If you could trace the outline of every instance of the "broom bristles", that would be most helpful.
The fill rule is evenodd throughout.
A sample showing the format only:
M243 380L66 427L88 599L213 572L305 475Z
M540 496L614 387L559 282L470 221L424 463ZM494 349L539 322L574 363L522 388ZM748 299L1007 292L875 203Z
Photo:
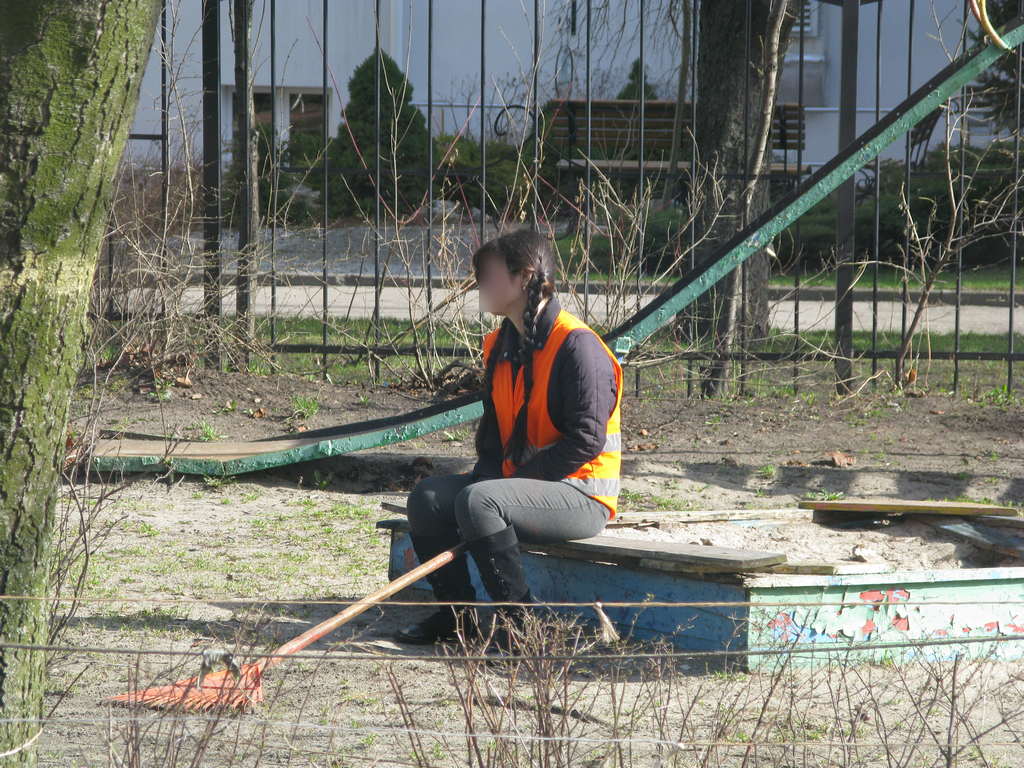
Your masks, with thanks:
M241 679L236 680L229 670L207 674L203 680L202 685L198 685L198 676L182 680L169 685L159 686L118 695L110 698L109 701L129 705L141 705L156 709L179 709L189 711L206 712L216 708L230 708L245 712L251 711L255 703L263 702L262 671L258 664L243 665Z

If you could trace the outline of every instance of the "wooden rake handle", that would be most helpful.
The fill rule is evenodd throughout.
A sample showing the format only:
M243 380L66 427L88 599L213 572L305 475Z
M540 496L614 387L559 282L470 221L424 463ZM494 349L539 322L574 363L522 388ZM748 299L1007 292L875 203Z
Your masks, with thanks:
M275 666L287 656L303 649L372 607L429 574L452 562L465 548L465 542L439 554L399 577L385 586L346 608L342 611L282 645L270 656L264 659L261 663L264 669Z

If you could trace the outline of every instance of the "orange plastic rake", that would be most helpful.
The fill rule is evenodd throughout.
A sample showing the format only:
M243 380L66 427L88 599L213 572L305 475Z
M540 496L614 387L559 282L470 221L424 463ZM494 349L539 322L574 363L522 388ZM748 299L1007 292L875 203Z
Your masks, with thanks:
M403 575L389 584L281 646L272 654L255 663L238 665L229 652L221 650L204 651L200 675L170 684L113 696L109 701L131 705L141 705L158 709L180 709L188 711L202 712L223 708L247 712L264 699L262 685L263 675L266 670L282 662L290 655L303 649L383 600L391 596L430 573L453 561L465 545L461 544L441 553ZM212 667L222 662L226 668L217 672L208 672Z

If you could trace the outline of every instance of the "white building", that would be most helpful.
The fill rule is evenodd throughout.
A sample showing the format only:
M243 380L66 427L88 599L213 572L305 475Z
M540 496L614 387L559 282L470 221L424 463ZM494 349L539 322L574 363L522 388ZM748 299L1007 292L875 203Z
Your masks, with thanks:
M326 96L331 134L337 132L348 96L347 83L353 69L374 51L374 0L328 0L326 33L322 0L276 0L276 84L271 95L271 0L256 0L252 34L258 119L269 124L271 99L276 100L279 135L285 136L298 123L319 127L324 103L322 45L327 40L328 90ZM487 39L484 65L485 124L490 135L503 106L529 103L533 49L533 0L434 0L433 85L435 133L464 130L479 136L481 83L481 12ZM881 23L879 105L883 114L907 95L907 41L913 45L911 85L917 88L946 64L959 45L963 0L918 0L912 34L908 28L908 3L884 2ZM804 23L804 98L807 109L805 162L814 165L827 161L837 150L841 36L841 7L811 0ZM197 162L201 121L201 0L168 0L171 158L181 158L183 135L191 137L191 162ZM539 0L539 103L559 94L584 95L586 2L582 0ZM639 54L638 2L594 2L601 9L592 21L591 78L593 98L612 98L625 83L629 67ZM414 88L413 100L426 111L428 0L380 0L381 45L405 70ZM660 0L649 0L644 38L648 78L662 98L674 99L679 40L670 24L658 17ZM857 130L864 130L874 122L875 107L877 3L861 6ZM221 106L223 147L230 150L234 75L229 0L221 0ZM155 134L160 130L160 51L158 38L144 78L134 131ZM782 101L796 101L799 52L796 38L789 47L780 93ZM152 157L155 148L137 140L129 148L134 158ZM524 113L515 107L506 113L522 121ZM900 142L885 154L902 157Z

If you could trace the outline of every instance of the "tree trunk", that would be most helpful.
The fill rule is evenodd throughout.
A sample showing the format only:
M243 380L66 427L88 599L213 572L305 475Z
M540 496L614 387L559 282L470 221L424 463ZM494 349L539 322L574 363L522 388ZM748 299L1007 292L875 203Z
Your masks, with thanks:
M158 0L36 0L0 0L0 211L0 525L0 594L42 596L47 590L48 559L70 395L82 355L89 291L105 229L115 173L137 104L138 86L155 35ZM3 765L32 765L43 710L44 652L0 646L0 753ZM46 602L40 600L0 601L0 643L42 645L47 639Z
M718 191L705 194L703 207L698 213L698 232L707 233L697 258L702 258L767 208L769 202L767 181L759 181L751 187L745 177L761 172L761 160L770 160L770 148L758 141L763 119L770 120L775 106L775 83L770 73L779 68L795 17L784 10L789 0L752 0L749 26L744 3L701 3L696 138L701 163L713 170ZM741 273L736 269L697 305L704 333L712 332L715 349L714 359L705 376L703 390L706 395L718 394L724 381L732 339L736 331ZM763 252L750 257L745 265L747 289L743 326L746 333L766 334L768 325L767 287L770 269L769 256Z

